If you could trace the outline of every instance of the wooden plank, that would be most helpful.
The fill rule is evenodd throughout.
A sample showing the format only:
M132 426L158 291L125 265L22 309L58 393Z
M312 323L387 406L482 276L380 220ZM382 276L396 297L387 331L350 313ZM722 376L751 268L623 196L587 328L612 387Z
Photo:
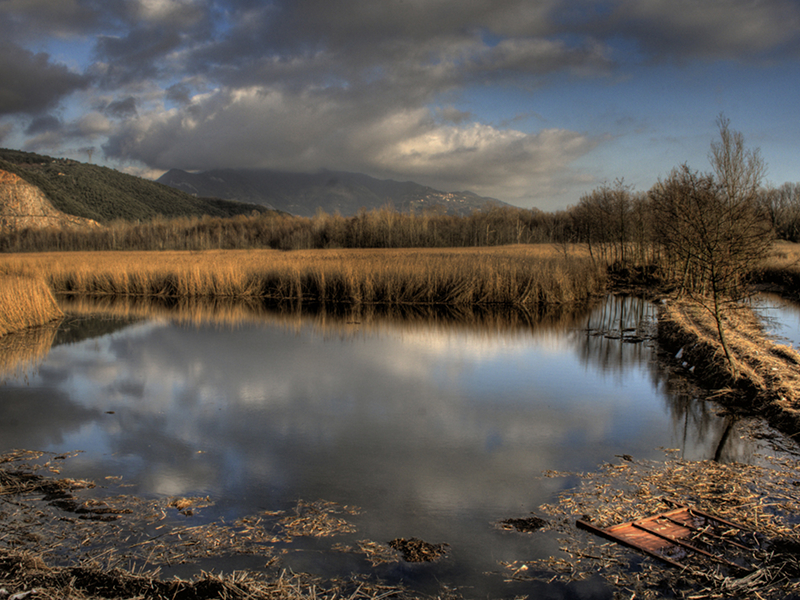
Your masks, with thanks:
M686 549L700 554L714 561L739 570L743 570L747 571L748 569L727 560L697 547L679 538L674 538L663 533L650 529L643 525L634 522L634 527L639 527L655 536L660 537L671 543Z
M746 530L728 521L689 507L678 505L673 501L674 509L632 521L611 526L604 529L595 526L583 520L577 520L577 526L604 538L637 550L677 568L685 568L684 564L666 555L669 550L687 553L682 560L689 560L693 553L709 558L713 561L748 573L750 569L729 561L721 548L707 541L701 541L710 548L717 550L720 554L715 554L698 547L687 540L695 533L730 544L740 549L752 551L752 549L698 527L698 519L702 519L708 528L715 524L741 531Z
M706 536L719 541L730 545L745 551L752 551L753 549L728 538L711 532L704 528L698 527L674 520L674 522L690 529L695 533L699 535ZM671 520L673 520L672 517L664 517Z
M653 536L649 536L649 540L632 536L629 538L620 537L603 529L596 527L585 521L578 519L576 525L580 528L584 529L604 538L640 551L650 556L680 569L684 569L685 565L662 554L652 549L652 544L640 542L648 542L652 541ZM660 548L664 547L663 544Z

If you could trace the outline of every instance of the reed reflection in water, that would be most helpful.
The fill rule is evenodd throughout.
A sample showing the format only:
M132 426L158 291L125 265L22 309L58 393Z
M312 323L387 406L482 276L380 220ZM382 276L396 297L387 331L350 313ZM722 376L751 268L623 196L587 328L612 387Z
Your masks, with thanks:
M747 458L752 450L707 406L682 393L656 365L649 333L654 307L638 300L612 297L594 309L533 315L526 312L444 311L427 308L340 310L286 306L274 311L260 305L192 304L146 306L135 301L97 307L80 302L62 305L70 316L51 349L27 382L12 376L0 390L0 438L6 446L58 451L86 451L61 467L65 475L103 480L107 475L122 476L128 494L211 496L217 504L205 512L207 518L232 517L293 507L298 499L321 499L363 507L354 539L385 541L401 536L451 544L452 558L425 571L439 580L486 587L485 574L497 569L497 561L548 555L557 550L557 539L504 536L490 525L500 519L527 515L575 480L540 477L545 470L586 472L625 453L639 459L663 458L661 447L679 448L687 459ZM322 554L293 554L293 565L305 570L361 569L326 549ZM400 566L382 574L410 577Z

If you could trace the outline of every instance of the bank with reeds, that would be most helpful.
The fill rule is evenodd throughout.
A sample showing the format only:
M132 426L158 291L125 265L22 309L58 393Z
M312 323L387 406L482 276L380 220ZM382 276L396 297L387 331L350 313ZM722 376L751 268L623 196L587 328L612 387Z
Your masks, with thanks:
M0 336L28 328L42 325L64 316L45 280L38 276L0 275Z
M726 338L736 369L732 370L721 344L712 312L696 302L672 300L662 303L659 316L658 338L660 346L672 354L672 360L688 375L696 378L712 391L714 398L725 405L765 418L769 423L795 439L800 438L800 352L790 347L767 339L760 321L752 309L744 304L728 310L725 315Z
M0 256L0 267L12 273L43 278L55 294L132 296L167 298L228 298L282 302L365 305L372 304L404 304L508 306L533 306L584 302L605 291L606 269L578 250L566 255L550 246L519 245L488 248L323 250L285 252L274 250L179 252L102 252L15 254Z

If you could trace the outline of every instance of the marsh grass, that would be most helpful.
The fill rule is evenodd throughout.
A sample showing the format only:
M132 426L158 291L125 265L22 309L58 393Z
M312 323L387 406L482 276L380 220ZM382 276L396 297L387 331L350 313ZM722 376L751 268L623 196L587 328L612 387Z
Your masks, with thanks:
M179 252L96 252L17 254L0 256L0 268L9 273L44 278L56 294L133 296L168 298L228 298L319 303L372 304L498 305L529 306L583 302L605 290L605 270L579 248L567 256L551 246L520 245L484 248L430 249L371 249L279 251L275 250Z
M800 244L780 241L775 243L769 256L753 275L754 280L759 283L779 286L782 293L795 299L800 299Z
M3 275L0 269L0 336L44 324L64 316L43 276L35 276Z

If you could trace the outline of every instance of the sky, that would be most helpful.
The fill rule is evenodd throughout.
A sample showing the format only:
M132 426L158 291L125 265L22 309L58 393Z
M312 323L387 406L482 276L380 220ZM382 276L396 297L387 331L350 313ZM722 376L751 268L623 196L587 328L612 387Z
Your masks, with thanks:
M718 134L716 120L723 114L751 148L759 148L767 167L767 185L800 181L800 2L793 0L0 0L0 146L104 165L155 179L168 169L263 168L308 172L323 169L359 172L383 179L411 180L445 191L470 191L524 207L553 211L577 204L582 195L619 179L643 192L683 162L700 171L709 171L708 150Z

